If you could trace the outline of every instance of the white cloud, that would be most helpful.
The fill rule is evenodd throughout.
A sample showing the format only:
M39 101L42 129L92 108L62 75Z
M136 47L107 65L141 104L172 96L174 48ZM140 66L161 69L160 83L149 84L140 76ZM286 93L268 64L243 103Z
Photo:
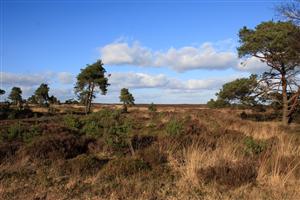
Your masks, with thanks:
M156 75L152 75L143 73L138 73L130 72L126 73L122 72L111 73L111 77L109 80L112 90L117 90L123 87L133 89L154 88L172 90L184 90L186 91L191 90L195 91L196 90L210 90L218 88L224 83L235 79L238 76L232 76L224 78L212 78L203 80L199 79L195 79L183 80L178 79L161 74Z
M255 57L251 57L246 60L240 60L239 65L238 63L237 69L241 71L245 71L253 73L261 73L268 70L269 69L268 66L259 59Z
M0 72L0 76L1 78L0 83L5 86L37 86L41 84L42 83L47 83L49 84L58 82L64 84L69 84L73 83L74 79L73 75L67 72L48 72L33 74L18 74L6 72Z
M101 57L104 63L110 65L131 65L145 67L167 67L179 72L198 69L217 69L219 70L231 68L238 70L252 72L260 72L266 69L266 65L255 58L250 58L244 67L240 64L241 61L233 50L233 45L230 46L231 40L227 40L224 42L217 42L216 44L210 43L205 43L198 47L196 46L187 46L179 48L174 48L172 47L165 51L154 51L146 47L142 46L137 42L130 44L123 41L119 41L112 43L100 48ZM225 47L228 48L226 51Z
M14 86L33 86L41 84L43 82L48 82L50 77L48 75L44 74L17 74L5 72L0 72L1 81L0 79L1 84L5 85Z
M151 50L141 46L138 42L134 42L130 47L128 43L122 42L115 42L117 43L112 43L107 45L100 49L103 61L108 64L113 64L120 65L118 64L127 65L133 65L144 66L151 65L152 61L152 54Z
M72 84L74 81L74 77L71 73L67 72L59 72L58 74L57 72L57 77L60 82L60 83L65 84Z
M214 49L212 45L208 43L205 43L199 48L187 46L188 47L183 47L179 49L171 48L166 52L158 53L154 62L155 66L168 66L177 71L185 71L195 69L224 69L232 67L236 65L236 57L234 53L230 52L218 52Z

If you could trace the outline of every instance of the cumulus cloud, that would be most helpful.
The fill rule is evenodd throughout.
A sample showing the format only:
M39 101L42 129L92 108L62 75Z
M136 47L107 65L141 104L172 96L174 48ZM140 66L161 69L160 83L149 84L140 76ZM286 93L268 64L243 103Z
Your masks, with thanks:
M151 50L141 46L138 42L134 42L131 46L127 43L123 42L117 42L115 43L109 44L100 49L103 61L108 64L113 64L117 65L121 64L124 65L133 65L144 66L151 65L152 61L152 54Z
M153 75L142 73L138 73L130 72L126 73L122 72L115 72L114 74L113 72L109 81L112 85L112 89L115 90L125 87L126 88L136 89L149 88L154 88L172 90L182 90L186 91L193 90L193 91L198 90L210 90L215 89L219 87L226 82L238 78L235 76L224 78L212 78L203 80L199 79L180 80L180 79L169 77L163 74Z
M57 72L57 77L60 82L60 83L65 84L72 84L74 81L74 77L71 73L67 72L59 72L58 74Z
M5 85L24 86L33 86L41 84L43 82L48 82L50 77L44 74L17 74L5 72L0 72L1 81L0 79L1 84Z
M259 59L255 57L251 57L245 60L240 60L239 65L238 63L237 69L241 71L245 71L253 73L260 73L268 70L268 66Z
M28 86L26 87L33 86L37 86L41 84L42 83L47 83L58 82L62 84L69 84L73 83L74 79L73 75L67 72L49 72L33 74L18 74L6 72L0 72L1 81L0 79L0 81L2 85L7 86Z
M236 65L236 57L234 53L230 52L217 52L213 46L209 43L205 43L199 48L190 46L186 47L178 48L180 49L171 48L166 52L156 53L156 58L154 62L154 66L169 66L173 69L180 72L195 69L225 69Z
M101 58L105 64L118 65L131 65L145 67L167 67L179 72L198 69L219 69L217 70L232 68L237 70L253 72L259 72L265 70L265 65L259 60L251 57L244 67L240 64L241 61L233 50L233 45L229 45L231 40L226 40L226 42L217 42L216 44L210 43L205 43L199 46L186 46L179 48L174 48L172 47L165 51L154 51L149 48L143 46L138 42L133 42L132 44L122 41L117 41L100 48ZM224 47L228 48L227 51Z

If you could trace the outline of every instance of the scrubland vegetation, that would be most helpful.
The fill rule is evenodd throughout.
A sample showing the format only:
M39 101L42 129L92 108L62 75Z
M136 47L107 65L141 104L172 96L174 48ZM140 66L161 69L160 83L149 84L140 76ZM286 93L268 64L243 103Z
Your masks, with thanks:
M256 121L252 118L242 119L241 115L266 115L270 112L259 113L249 110L227 109L209 109L196 106L158 106L151 104L148 111L146 106L130 107L128 113L124 113L122 108L102 107L96 106L95 110L101 110L88 115L84 115L84 107L73 108L74 113L82 111L82 114L72 114L69 106L69 113L63 113L65 105L56 106L58 113L54 114L44 113L34 113L33 117L14 120L0 120L1 125L0 154L0 194L2 199L297 199L300 194L300 147L299 124L293 124L288 128L281 128L280 117L271 121Z
M121 88L119 99L122 105L96 105L92 103L98 93L105 95L110 85L107 73L101 60L87 66L78 74L74 89L78 99L69 99L63 104L55 97L49 95L50 87L43 82L27 100L22 99L22 89L14 86L8 96L9 102L0 102L0 199L57 199L171 199L239 199L300 199L300 137L299 102L300 98L299 75L300 55L299 0L277 8L289 21L263 22L252 29L245 27L239 31L240 44L238 52L240 58L254 57L268 65L269 69L260 75L252 75L248 78L240 78L225 84L216 95L216 100L212 99L205 105L157 105L153 103L148 105L135 105L135 98L128 88ZM0 89L0 95L4 95L6 91Z

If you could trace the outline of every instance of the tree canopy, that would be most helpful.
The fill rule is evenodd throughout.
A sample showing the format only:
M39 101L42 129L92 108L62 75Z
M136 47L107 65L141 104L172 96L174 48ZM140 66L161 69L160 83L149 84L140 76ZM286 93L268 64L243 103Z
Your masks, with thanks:
M255 90L258 85L257 76L258 75L252 75L248 78L240 78L224 84L218 93L216 93L217 99L218 100L212 100L208 101L207 105L212 108L217 108L226 107L230 105L237 104L235 105L253 106L255 105L259 102L256 98Z
M23 106L22 105L22 90L18 87L13 87L11 91L11 92L8 97L12 102L14 104L18 106L19 107Z
M0 95L4 95L5 94L5 90L1 89L0 90Z
M224 100L226 103L233 104L255 105L255 96L253 95L254 91L257 86L257 77L256 75L252 75L248 78L241 78L227 83L223 85L221 90L216 94L218 98Z
M36 90L34 94L35 98L36 101L41 105L48 105L49 97L49 90L50 90L48 86L48 84L42 83Z
M85 106L86 113L89 113L91 108L91 103L92 101L95 97L95 89L98 88L103 96L107 93L107 87L109 86L108 79L105 75L106 71L101 60L99 60L93 64L85 66L87 67L81 70L77 77L77 80L75 88L75 92L79 98L80 102L83 102Z
M135 100L133 96L129 91L127 88L122 88L120 92L120 97L119 97L121 102L123 102L123 108L126 113L127 111L127 105L134 105L134 102Z
M297 106L300 93L300 89L297 82L296 77L299 73L300 55L300 45L299 41L300 35L300 29L291 22L279 22L267 21L269 22L264 22L255 27L255 29L251 29L244 27L239 31L240 45L238 51L239 57L249 58L250 57L256 57L269 66L269 70L263 73L260 79L260 86L263 86L261 91L263 95L278 93L281 93L282 97L283 110L282 117L283 124L287 124L291 120ZM288 94L295 94L289 98L288 99Z

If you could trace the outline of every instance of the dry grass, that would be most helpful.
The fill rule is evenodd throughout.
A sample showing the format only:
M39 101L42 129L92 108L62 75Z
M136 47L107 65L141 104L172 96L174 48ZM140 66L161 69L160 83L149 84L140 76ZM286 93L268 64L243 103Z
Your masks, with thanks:
M83 159L90 154L99 158L103 157L102 147L103 143L94 141L93 145L97 145L94 151L82 152L73 159L53 155L60 159L61 165L58 165L56 159L50 159L53 164L44 166L43 158L29 164L28 157L33 158L39 148L39 144L43 144L44 150L49 142L35 143L30 155L18 154L23 156L22 162L0 163L0 170L8 177L0 179L0 198L5 194L15 195L16 198L10 198L13 196L3 196L11 199L30 199L23 196L32 190L40 197L47 191L47 199L173 199L203 199L208 200L221 199L297 199L300 195L300 143L299 136L295 134L290 134L288 129L284 130L277 122L257 122L239 119L239 111L226 109L216 110L166 107L158 107L158 111L165 111L156 115L155 120L151 118L145 107L132 107L127 117L131 117L137 121L133 142L136 153L134 156L126 154L111 156L103 166L94 165L87 165L81 162L82 167L75 165L77 160L83 155ZM175 118L184 124L181 135L171 136L164 133L167 122ZM245 140L246 136L250 137L255 142L259 141L266 145L261 152L250 154L245 151ZM68 163L74 164L75 174L63 172L57 176L53 171L67 166ZM77 146L63 141L60 134L57 139L65 149L63 153L67 153ZM95 171L91 169L91 173L80 174L81 169L92 168L89 166L94 166ZM26 173L30 167L38 172L28 175ZM144 138L150 138L148 134L154 139L143 144ZM16 193L22 186L26 186L23 192ZM155 122L155 126L151 128L146 126ZM65 181L57 181L67 176ZM98 106L95 110L104 108ZM48 152L52 153L52 146ZM55 153L60 153L55 148ZM51 138L55 138L56 132ZM69 141L69 137L64 138Z

